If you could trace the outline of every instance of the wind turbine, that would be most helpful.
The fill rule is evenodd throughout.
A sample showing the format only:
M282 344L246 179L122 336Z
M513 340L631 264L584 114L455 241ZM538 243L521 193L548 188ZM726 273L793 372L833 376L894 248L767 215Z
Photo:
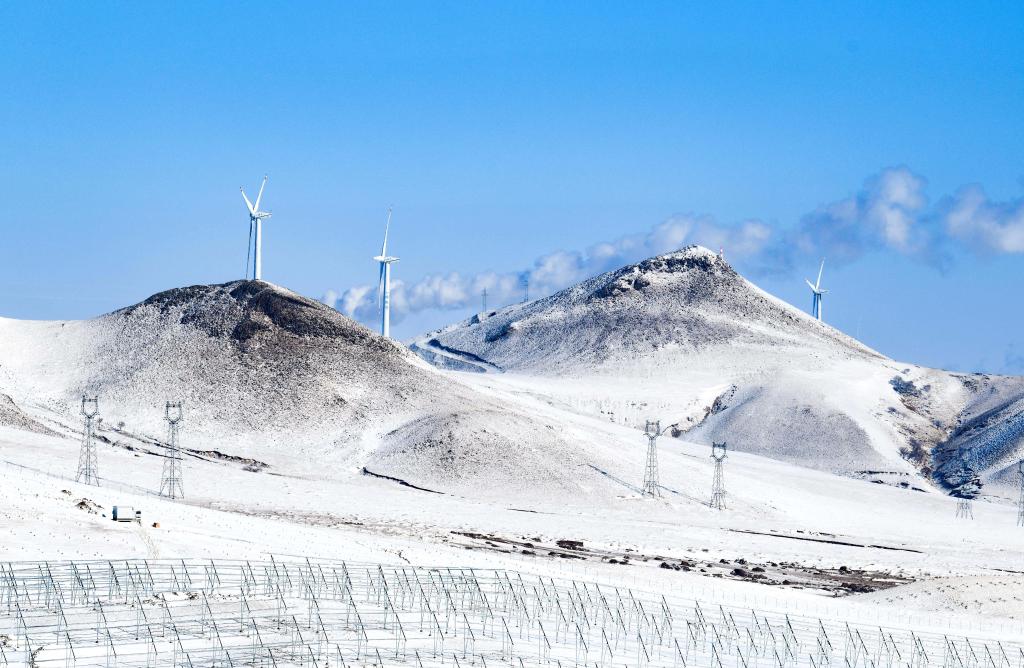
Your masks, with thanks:
M383 244L380 255L372 258L380 264L380 269L378 289L378 305L381 311L381 334L385 337L390 337L390 286L391 264L397 262L400 258L387 255L387 241L390 224L392 209L389 207Z
M812 314L817 320L822 321L822 295L828 292L820 287L824 263L823 258L819 271L817 281L814 285L808 280L805 279L812 292L813 297L812 304Z
M248 280L249 262L249 255L254 249L254 271L253 276L255 280L262 280L262 261L261 257L262 241L262 220L271 217L271 213L258 210L267 178L265 175L254 203L249 200L244 191L244 186L240 189L248 209L250 218L250 245L247 253L246 276ZM255 243L253 248L253 234L255 230Z

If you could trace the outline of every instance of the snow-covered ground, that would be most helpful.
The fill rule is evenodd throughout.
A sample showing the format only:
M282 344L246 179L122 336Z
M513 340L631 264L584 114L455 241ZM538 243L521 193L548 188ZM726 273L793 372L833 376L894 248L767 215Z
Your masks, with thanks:
M628 272L549 300L518 306L417 341L441 370L320 305L268 284L248 282L170 291L129 309L80 323L26 323L0 319L0 562L134 559L339 560L396 566L478 568L606 585L644 595L824 620L981 638L1024 638L1024 529L1019 528L1012 480L995 469L1018 447L1001 417L1014 406L1017 380L961 377L893 362L757 291L704 251L692 251L666 266L713 272L683 281L703 307L680 299L674 274ZM905 449L932 429L954 438L943 446L967 451L982 442L992 474L969 520L955 518L956 502L931 481ZM180 397L186 402L180 442L185 449L184 501L156 496L166 451L162 403ZM102 422L98 432L99 488L74 482L82 433L77 401L82 392L99 393ZM669 432L659 440L660 499L641 495L648 419L659 419ZM709 508L713 467L708 442L730 440L725 467L726 509ZM654 317L634 319L643 289L661 281ZM111 522L114 504L142 510L142 524ZM636 301L627 309L586 303L597 293ZM526 330L545 345L532 362ZM723 314L722 301L743 317Z
M1019 574L1024 532L1015 528L1016 506L995 497L974 502L974 521L954 519L955 501L943 495L842 477L744 453L731 453L726 461L727 510L717 511L707 507L713 465L704 446L664 438L660 440L661 499L640 496L646 439L634 429L583 417L573 427L592 433L594 453L619 462L601 475L615 493L572 499L533 493L525 480L522 489L476 495L432 493L346 469L309 473L304 465L289 467L285 456L261 472L250 472L237 462L187 458L184 502L155 497L163 457L101 443L99 457L102 487L89 487L73 482L79 445L76 440L5 429L0 432L0 547L0 560L144 558L265 558L271 555L311 556L397 564L474 566L567 576L737 605L893 621L916 615L934 623L993 628L1024 617L1024 578ZM128 505L143 510L143 525L113 523L109 518L112 505ZM558 546L564 540L583 542L580 550ZM870 595L856 594L862 588L880 590Z

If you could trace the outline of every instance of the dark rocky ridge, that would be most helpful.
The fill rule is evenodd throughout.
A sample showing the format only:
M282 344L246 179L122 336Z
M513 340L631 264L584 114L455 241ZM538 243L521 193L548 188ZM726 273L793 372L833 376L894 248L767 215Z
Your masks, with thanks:
M180 324L192 326L215 338L229 338L242 344L263 332L271 331L274 327L299 337L343 339L347 343L372 346L380 350L387 349L387 343L362 326L322 303L281 289L263 281L246 280L217 285L198 285L173 289L158 293L138 304L114 313L129 316L144 307L155 307L163 314L178 313Z

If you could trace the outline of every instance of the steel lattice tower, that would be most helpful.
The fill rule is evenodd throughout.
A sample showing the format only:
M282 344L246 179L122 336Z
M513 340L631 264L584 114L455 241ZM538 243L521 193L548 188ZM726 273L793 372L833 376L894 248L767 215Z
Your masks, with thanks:
M95 486L99 486L96 446L93 437L96 416L99 414L98 407L98 400L96 396L90 398L83 394L80 413L84 416L85 423L76 478L76 481Z
M181 402L167 402L165 408L165 419L168 423L169 432L167 453L163 464L160 487L160 495L173 499L184 498L182 480L182 460L178 434L179 424L183 416Z
M724 461L727 451L725 442L719 444L713 441L712 448L712 457L715 461L710 507L720 510L725 509L725 497L726 493L723 474L724 466Z
M645 496L661 497L659 481L657 454L657 438L661 435L660 421L656 421L652 422L648 420L645 426L645 433L648 439L648 444L643 486L642 492Z
M965 498L958 498L956 513L956 518L974 519L973 514L972 500Z
M1018 464L1018 474L1020 489L1020 494L1018 502L1018 517L1017 522L1018 526L1024 526L1024 460L1021 460Z

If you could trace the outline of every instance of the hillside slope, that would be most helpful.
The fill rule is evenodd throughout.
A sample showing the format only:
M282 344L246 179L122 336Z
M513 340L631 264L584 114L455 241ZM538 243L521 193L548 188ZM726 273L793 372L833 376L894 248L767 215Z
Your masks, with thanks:
M1007 410L1021 422L1022 379L953 374L895 362L755 287L712 251L691 246L592 278L544 299L491 312L417 338L409 346L423 358L443 368L488 373L474 382L544 395L582 411L603 414L612 420L642 426L646 419L658 419L695 442L727 441L731 447L834 472L900 482L906 474L919 472L944 484L949 461L963 458L992 477L1021 446L1021 428L1006 430L1001 417Z
M71 436L80 428L79 406L82 394L98 395L102 422L99 433L106 441L137 448L141 442L158 446L165 431L164 402L184 402L183 440L187 448L269 463L274 471L329 478L350 476L364 468L440 490L488 492L481 480L517 489L522 483L521 470L531 470L535 491L577 494L581 480L564 465L578 457L578 447L514 406L486 397L426 365L403 347L368 330L325 305L261 281L237 281L229 284L181 288L159 293L141 303L91 320L67 322L0 321L0 391L9 396L5 422L39 422ZM539 448L512 447L524 440Z

